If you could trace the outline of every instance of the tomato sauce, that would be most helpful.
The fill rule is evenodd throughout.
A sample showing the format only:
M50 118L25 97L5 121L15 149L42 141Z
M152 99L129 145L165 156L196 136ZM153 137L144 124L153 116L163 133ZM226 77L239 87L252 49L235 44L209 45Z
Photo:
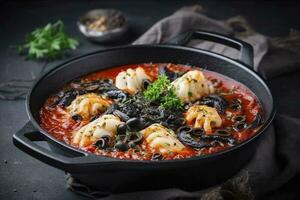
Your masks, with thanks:
M230 120L236 116L242 115L246 117L245 122L250 124L254 119L257 114L262 112L261 106L256 96L246 87L240 83L214 72L203 70L203 72L207 79L217 82L218 88L223 97L229 102L235 99L240 99L242 107L242 110L237 110L226 108L226 112L224 115L220 115L222 120L222 126L217 129L234 126L234 121ZM72 144L72 133L77 130L90 122L86 120L76 121L73 118L67 117L65 108L52 105L60 98L56 95L51 95L46 101L40 112L40 123L41 127L57 139L73 146L78 147L74 144ZM142 67L149 76L154 80L158 77L158 67L160 64L145 63L147 64L139 64L122 66L95 72L79 78L83 81L88 82L103 79L112 79L114 80L118 73L129 68L133 68ZM135 151L135 149L130 149L124 152L120 151L108 151L99 149L92 145L81 149L98 155L115 157L122 159L151 160L151 155L146 153L150 151L144 141L141 145L142 151ZM163 157L165 159L179 159L199 155L212 154L231 147L227 144L223 144L207 148L196 149L186 146L186 149L178 154L171 154ZM255 135L259 128L253 129L248 129L232 132L232 137L239 143L244 141ZM168 64L168 68L174 71L183 71L192 70L191 66ZM65 85L65 89L72 87L72 83Z

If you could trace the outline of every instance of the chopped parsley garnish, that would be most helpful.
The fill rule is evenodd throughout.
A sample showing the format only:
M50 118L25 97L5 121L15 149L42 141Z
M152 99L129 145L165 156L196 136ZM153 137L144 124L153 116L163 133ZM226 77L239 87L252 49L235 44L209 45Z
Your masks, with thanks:
M144 95L146 99L146 100L160 103L161 106L167 109L179 110L183 107L183 103L178 97L176 94L174 86L172 86L170 81L167 76L163 75L160 75L156 81L149 85L149 86L145 92L144 90Z
M178 110L182 108L183 107L183 103L177 96L175 92L174 86L173 88L172 86L169 90L167 95L162 97L162 101L161 103L162 107L172 109Z
M170 86L170 81L167 76L163 75L160 75L156 81L149 85L146 91L144 91L144 95L147 100L152 101L157 101L161 99L161 95L166 91L167 91L169 86Z

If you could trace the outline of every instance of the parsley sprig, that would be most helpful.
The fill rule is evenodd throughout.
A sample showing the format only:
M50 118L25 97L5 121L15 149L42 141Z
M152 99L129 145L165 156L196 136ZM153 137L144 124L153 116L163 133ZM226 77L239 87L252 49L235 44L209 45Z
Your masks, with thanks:
M79 44L77 40L73 38L68 36L65 31L65 27L63 22L60 20L53 24L49 23L45 27L36 29L27 35L26 39L24 44L18 46L19 53L27 54L27 59L41 59L52 60L60 58L66 55L67 51L71 49L73 50L76 49Z
M183 102L177 97L174 86L172 86L170 81L167 76L163 75L160 75L157 80L150 85L144 92L144 97L145 95L146 100L153 101L160 103L161 106L167 109L177 110L182 109L183 105Z

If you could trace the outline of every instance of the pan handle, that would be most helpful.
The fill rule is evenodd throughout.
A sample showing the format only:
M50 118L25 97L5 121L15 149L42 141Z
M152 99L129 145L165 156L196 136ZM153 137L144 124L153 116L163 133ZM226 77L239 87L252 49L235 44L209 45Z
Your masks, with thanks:
M234 38L229 37L224 35L212 32L197 30L193 30L186 32L182 33L165 43L167 44L180 45L184 46L185 45L190 41L194 39L200 39L214 42L222 44L231 47L240 51L240 55L238 61L251 67L252 69L253 65L253 49L251 45L241 40Z
M95 158L96 156L88 153L78 152L74 150L68 149L62 146L66 152L65 155L60 154L47 149L37 144L36 142L41 141L47 141L46 137L41 133L34 128L30 121L23 128L13 135L13 142L15 146L37 159L52 166L65 171L73 173L76 172L92 171L95 165L95 160L97 163L101 163L101 165L110 163L113 159L106 157L97 156L96 160Z

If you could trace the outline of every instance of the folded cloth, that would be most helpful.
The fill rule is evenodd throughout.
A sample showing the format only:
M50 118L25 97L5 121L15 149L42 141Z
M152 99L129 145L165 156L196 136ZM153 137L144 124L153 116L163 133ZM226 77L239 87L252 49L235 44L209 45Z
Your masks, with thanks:
M250 180L251 186L257 197L258 196L262 196L275 191L281 186L287 183L294 176L300 172L300 131L300 119L293 118L282 114L277 114L274 123L274 130L270 132L267 136L258 147L255 155L246 168L250 174ZM295 197L298 195L294 193ZM297 187L300 189L299 185ZM285 199L284 197L281 199Z
M287 196L270 196L270 194L285 184L300 172L300 119L293 118L284 114L277 114L273 124L268 133L257 148L256 154L243 170L224 184L202 191L189 192L174 188L152 191L146 191L122 194L110 194L92 190L86 186L81 184L69 176L67 176L68 188L75 192L88 196L94 199L141 199L145 200L150 199L199 199L203 200L214 199L252 199L255 197L259 198L269 196L270 199L285 199ZM161 20L151 27L147 32L134 42L134 44L145 44L162 43L167 41L180 33L185 32L191 29L199 29L216 32L237 37L251 44L254 48L254 69L259 72L267 78L271 78L293 70L300 69L300 64L299 53L282 48L276 48L269 44L270 39L254 31L246 22L242 17L235 17L224 21L214 20L202 14L202 6L198 6L185 7L176 12L172 15ZM195 47L212 51L237 59L238 52L234 49L210 42L192 41L189 45ZM295 199L299 194L289 194L289 199Z
M236 28L237 20L240 18L232 18L226 21L221 21L210 18L201 13L202 7L198 5L195 6L185 7L179 10L172 15L163 19L155 24L144 34L137 40L132 44L156 44L163 43L167 41L181 33L188 31L191 29L199 29L203 30L216 32L222 34L236 36L252 45L254 49L254 66L257 70L258 65L262 58L266 53L268 49L268 45L267 38L259 33L251 34L252 30L245 30L245 28L240 29ZM239 52L232 48L222 45L205 41L201 42L197 41L193 41L187 46L192 46L197 48L204 49L225 55L234 58L238 58Z
M260 64L258 68L258 70L265 78L270 79L274 78L277 76L281 76L287 73L289 73L300 69L300 58L299 53L294 51L290 49L282 48L277 48L275 47L271 44L269 47L268 53L265 55Z

